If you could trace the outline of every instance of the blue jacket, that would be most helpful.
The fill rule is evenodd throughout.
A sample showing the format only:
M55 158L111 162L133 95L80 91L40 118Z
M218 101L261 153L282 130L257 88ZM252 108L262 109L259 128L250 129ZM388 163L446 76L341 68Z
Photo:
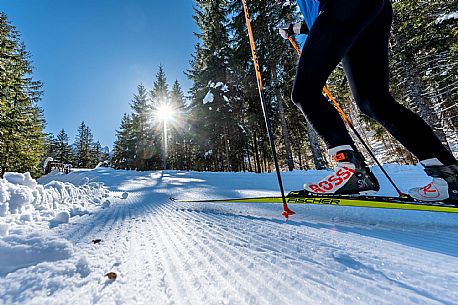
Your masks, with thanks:
M300 8L301 11L305 21L310 30L314 22L318 15L319 11L320 1L318 0L297 0L297 3Z

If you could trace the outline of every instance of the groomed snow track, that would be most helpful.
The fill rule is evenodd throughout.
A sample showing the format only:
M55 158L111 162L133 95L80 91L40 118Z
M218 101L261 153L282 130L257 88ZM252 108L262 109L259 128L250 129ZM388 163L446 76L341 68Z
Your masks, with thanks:
M73 219L69 225L62 225L52 230L54 234L69 241L74 245L75 255L71 260L54 262L52 269L45 263L19 270L0 279L0 304L363 304L458 304L458 223L456 215L421 212L314 206L293 206L297 214L287 223L281 218L279 205L251 204L195 204L172 202L168 196L185 197L224 196L236 189L242 190L254 176L168 172L160 173L112 172L108 169L88 172L79 172L56 178L76 183L84 177L103 182L117 195L110 208L100 210L89 216ZM275 189L273 175L259 177L264 181L264 192ZM104 275L111 270L119 275L115 281L108 280ZM92 239L102 239L101 244L92 244ZM122 198L123 191L128 193L127 199ZM294 176L287 176L286 181L293 180Z

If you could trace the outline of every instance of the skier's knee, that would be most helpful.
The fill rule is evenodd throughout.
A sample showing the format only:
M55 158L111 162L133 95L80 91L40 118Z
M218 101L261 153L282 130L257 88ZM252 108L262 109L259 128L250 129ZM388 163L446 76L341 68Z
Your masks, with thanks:
M368 98L358 102L358 106L363 114L379 122L384 120L388 117L392 116L393 112L399 111L402 106L395 101L389 92L388 94L382 94Z
M311 98L315 95L312 94L314 91L312 87L305 84L302 84L298 85L294 85L292 90L291 97L292 100L294 104L298 107L302 109L303 108L305 103L309 103L315 99Z
M293 89L291 93L291 99L294 104L299 108L302 109L302 101L306 100L305 99L303 92L303 90L300 90L296 87L298 86L293 86Z
M376 120L376 112L375 114L374 109L372 106L370 102L366 101L361 103L360 102L359 107L361 112L368 117L373 119Z

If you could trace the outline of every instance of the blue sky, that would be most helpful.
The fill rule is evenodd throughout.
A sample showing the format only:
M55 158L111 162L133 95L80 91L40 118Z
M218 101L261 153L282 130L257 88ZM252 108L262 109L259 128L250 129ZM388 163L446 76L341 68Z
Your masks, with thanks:
M111 147L115 138L115 131L119 126L123 113L130 111L129 104L138 84L143 83L147 88L151 88L159 65L163 65L170 85L177 78L185 91L192 85L183 73L188 68L194 46L197 41L193 34L197 29L192 18L192 7L194 2L190 0L56 0L0 0L0 10L6 13L10 21L21 33L27 48L32 54L34 69L34 78L44 82L44 95L40 105L43 109L47 123L46 131L57 134L60 129L64 128L73 142L78 127L82 120L86 122L92 130L95 140L100 140L102 146L107 145Z

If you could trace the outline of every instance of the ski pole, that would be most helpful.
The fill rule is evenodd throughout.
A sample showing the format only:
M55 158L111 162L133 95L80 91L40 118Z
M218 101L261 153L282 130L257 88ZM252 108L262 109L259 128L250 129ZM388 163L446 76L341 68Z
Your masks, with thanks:
M404 197L408 196L400 190L392 179L378 160L372 150L364 140L354 126L352 122L345 113L328 89L326 85L323 87L323 91L332 102L334 106L337 110L343 119L367 151L376 164L378 165L382 172L386 177L398 193L399 197ZM290 36L288 36L288 39L296 50L299 56L303 55L294 39Z
M251 50L255 69L258 88L260 98L269 140L274 161L278 182L281 193L283 205L283 210L282 214L287 220L290 215L296 214L294 211L290 210L286 202L282 180L279 167L272 131L271 124L268 117L267 106L264 97L262 79L257 58L254 37L253 32L251 26L250 18L246 2L246 0L242 0L244 9L245 16L248 32Z

